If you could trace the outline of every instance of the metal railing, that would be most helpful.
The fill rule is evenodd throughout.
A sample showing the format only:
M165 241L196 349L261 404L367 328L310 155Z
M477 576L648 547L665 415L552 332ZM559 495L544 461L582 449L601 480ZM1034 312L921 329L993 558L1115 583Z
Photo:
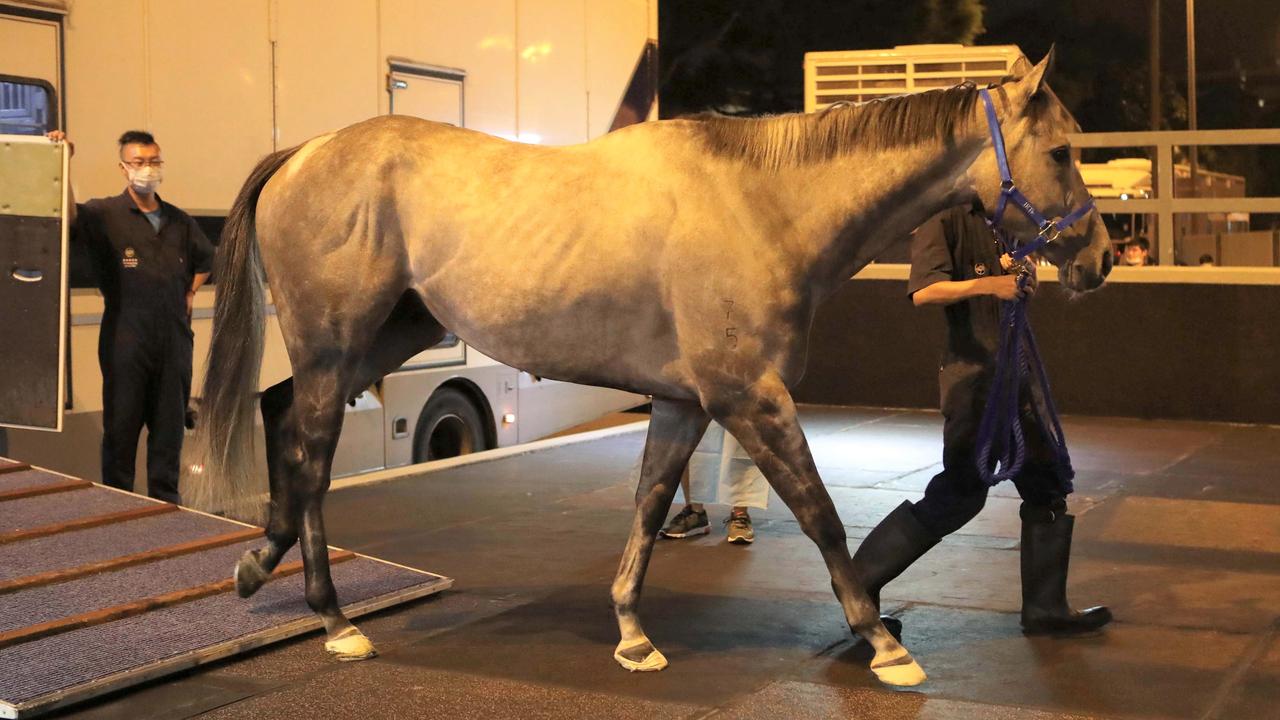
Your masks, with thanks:
M1173 266L1175 262L1175 245L1177 241L1174 216L1180 214L1246 212L1280 214L1280 197L1199 198L1174 196L1174 146L1280 145L1280 128L1272 129L1082 133L1069 136L1072 144L1076 148L1155 148L1154 197L1123 199L1098 198L1097 207L1103 213L1130 214L1148 214L1156 217L1158 260L1161 266Z

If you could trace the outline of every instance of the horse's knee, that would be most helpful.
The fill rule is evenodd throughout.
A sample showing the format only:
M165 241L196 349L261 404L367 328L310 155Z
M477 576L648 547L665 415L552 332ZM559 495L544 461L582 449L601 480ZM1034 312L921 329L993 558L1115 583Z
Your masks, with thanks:
M797 518L800 522L803 532L823 551L847 547L847 535L844 527L838 516L833 512L818 511L811 513L804 517L797 513Z
M837 522L835 523L823 523L809 535L814 542L822 549L833 549L847 547L847 537L843 527Z

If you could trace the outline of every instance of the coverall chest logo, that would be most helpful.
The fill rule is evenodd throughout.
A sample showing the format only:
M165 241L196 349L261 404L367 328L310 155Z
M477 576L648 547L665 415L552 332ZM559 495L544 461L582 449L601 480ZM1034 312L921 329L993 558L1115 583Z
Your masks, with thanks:
M986 264L980 262L975 264L974 269L976 276L981 277L987 275L988 270Z
M124 255L122 262L123 267L131 269L136 268L139 262L139 260L133 247L126 247L124 250Z

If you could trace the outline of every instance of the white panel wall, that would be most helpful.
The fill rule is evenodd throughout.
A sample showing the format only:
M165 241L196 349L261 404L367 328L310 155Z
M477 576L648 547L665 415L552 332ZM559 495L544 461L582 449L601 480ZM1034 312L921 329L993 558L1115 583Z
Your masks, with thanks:
M67 23L68 130L78 149L72 180L79 199L117 194L124 182L118 170L116 138L126 129L145 129L154 133L163 149L166 165L162 196L186 209L226 210L255 160L271 150L272 106L270 46L268 38L268 1L259 0L81 0L71 5Z
M388 56L466 70L466 125L482 132L552 144L578 143L607 132L647 38L655 31L656 0L156 0L78 0L71 4L66 26L66 55L68 132L77 145L72 181L79 199L118 194L124 183L117 166L116 137L127 128L156 132L168 163L162 195L187 210L225 212L254 161L271 151L387 111L385 76Z
M308 139L371 117L379 113L380 100L385 97L384 84L385 62L380 61L378 50L378 3L374 0L275 0L273 23L276 37L277 146L283 148L298 144Z
M380 0L381 64L388 56L404 58L424 63L464 69L467 73L466 88L466 126L491 134L514 137L516 132L516 107L515 34L516 0ZM380 100L379 112L386 112L387 100L384 92Z
M607 132L619 107L632 74L641 56L648 34L650 15L649 3L657 0L593 0L587 3L586 22L587 79L589 123L591 138Z
M60 79L58 71L59 63L59 54L57 24L48 21L17 17L2 17L0 23L0 66L5 74L44 80L51 83L61 99Z
M586 96L586 52L583 44L586 31L586 3L582 0L518 0L517 67L519 81L518 130L520 139L554 145L581 143L588 139Z
M150 64L150 116L152 129L164 151L166 181L160 192L169 200L187 209L229 209L241 184L258 158L272 150L272 99L268 4L262 0L149 0L148 27L151 39Z
M71 166L72 187L78 200L117 194L123 191L125 182L118 167L118 151L116 140L124 130L149 127L147 112L147 34L143 23L145 0L78 0L67 15L65 23L65 55L67 132L77 148Z

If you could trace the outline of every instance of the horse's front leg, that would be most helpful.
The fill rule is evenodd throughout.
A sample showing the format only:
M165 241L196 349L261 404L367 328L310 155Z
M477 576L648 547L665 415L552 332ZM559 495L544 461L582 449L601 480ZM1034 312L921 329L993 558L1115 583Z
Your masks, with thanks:
M881 623L877 609L861 586L850 557L844 527L820 478L798 421L795 405L782 379L776 372L766 371L746 388L725 377L712 379L700 388L708 413L734 435L793 513L807 536L817 544L831 575L833 588L851 628L871 643L876 652L870 667L883 683L899 686L913 686L925 681L925 673Z
M616 661L629 671L657 671L667 666L667 660L652 644L642 629L637 613L642 583L658 532L672 502L681 474L707 427L709 419L698 403L667 401L655 397L636 496L636 511L631 532L611 592L621 638L613 656Z

